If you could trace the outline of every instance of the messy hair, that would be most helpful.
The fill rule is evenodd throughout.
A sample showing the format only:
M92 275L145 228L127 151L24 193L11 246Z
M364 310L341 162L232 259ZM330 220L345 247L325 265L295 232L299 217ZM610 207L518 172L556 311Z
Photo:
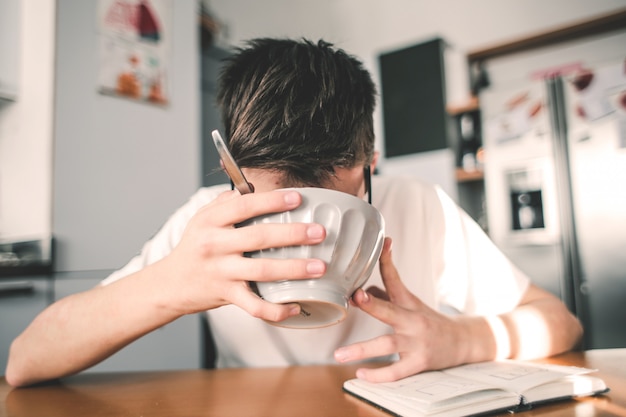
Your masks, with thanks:
M250 41L229 58L222 70L217 98L230 150L240 167L267 169L281 174L285 186L320 186L327 182L334 173L334 168L351 168L360 163L370 163L374 150L373 115L375 103L376 89L370 75L360 61L321 39L316 44L307 39L300 40L259 38Z

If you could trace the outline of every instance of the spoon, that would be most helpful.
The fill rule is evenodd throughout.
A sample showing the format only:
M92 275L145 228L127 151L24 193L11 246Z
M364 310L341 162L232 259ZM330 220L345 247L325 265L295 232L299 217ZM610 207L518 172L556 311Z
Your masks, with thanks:
M213 130L212 135L215 146L222 161L225 170L227 174L240 194L254 193L254 187L246 179L240 168L235 161L228 149L218 130Z

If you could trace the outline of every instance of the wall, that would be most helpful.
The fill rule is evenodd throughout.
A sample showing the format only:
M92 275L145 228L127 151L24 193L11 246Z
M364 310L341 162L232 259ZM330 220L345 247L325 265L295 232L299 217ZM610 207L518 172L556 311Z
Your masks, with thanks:
M0 238L9 239L36 236L49 234L51 230L51 189L53 118L55 20L55 1L21 0L19 8L19 32L13 48L19 48L19 78L18 95L16 101L0 103Z
M54 176L53 230L56 241L56 271L106 270L120 267L152 236L171 213L186 200L200 186L200 136L199 107L200 93L196 2L192 0L172 0L171 31L163 34L171 33L171 59L167 63L171 101L165 107L99 94L96 89L99 70L99 39L97 29L97 1L59 0L57 22Z

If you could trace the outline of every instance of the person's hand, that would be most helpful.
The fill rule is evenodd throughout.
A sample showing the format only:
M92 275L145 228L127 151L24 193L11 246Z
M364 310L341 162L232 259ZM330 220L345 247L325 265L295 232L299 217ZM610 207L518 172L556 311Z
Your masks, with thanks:
M280 321L301 312L298 304L279 305L262 300L250 288L248 281L271 281L291 279L308 279L322 276L326 269L325 262L317 259L255 259L244 257L244 253L267 248L295 245L310 245L322 242L327 234L324 227L318 224L266 224L235 227L240 222L262 214L288 211L300 205L303 200L297 191L275 191L242 195L234 191L224 193L217 199L199 210L189 222L179 243L167 257L151 266L160 280L156 285L161 285L160 289L180 315L203 311L234 303L253 316L272 321Z
M340 362L345 362L361 360L395 354L399 354L399 360L387 366L374 369L361 368L357 372L357 377L374 382L394 381L427 370L439 369L463 363L463 341L465 331L463 325L458 321L435 311L427 306L404 286L392 261L391 250L391 240L386 238L380 260L380 269L386 291L373 287L365 291L359 290L353 295L352 302L367 313L394 328L394 333L381 336L371 340L339 348L335 353L335 358Z

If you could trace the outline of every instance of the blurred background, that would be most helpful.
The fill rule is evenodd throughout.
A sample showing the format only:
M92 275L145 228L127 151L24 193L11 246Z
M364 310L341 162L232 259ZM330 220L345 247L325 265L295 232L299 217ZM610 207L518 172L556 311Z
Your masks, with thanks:
M389 0L267 0L1 0L0 5L0 315L0 367L10 342L41 309L56 299L91 286L124 263L199 186L224 182L207 133L221 126L213 102L220 61L247 39L258 37L302 37L328 40L364 61L379 86L380 98L375 116L378 149L382 152L380 172L417 176L444 188L537 283L559 295L592 329L586 342L590 347L626 346L625 335L615 330L626 318L618 300L626 296L622 264L625 250L622 212L603 213L600 218L612 225L613 235L587 241L614 242L601 250L610 257L588 256L576 233L590 228L575 218L576 184L569 184L574 159L553 140L537 145L533 140L552 135L551 111L544 110L540 125L528 116L512 115L511 99L518 97L524 106L555 101L545 79L576 75L603 62L623 62L626 0L515 0ZM197 319L190 316L135 344L95 369L196 367L202 362L202 331ZM613 169L602 182L626 181L618 167L624 159L623 128L610 145ZM624 196L614 189L593 197L613 196L600 206L624 207ZM505 114L517 130L493 133ZM611 264L610 271L585 272L585 265ZM578 126L578 142L593 135L593 128ZM171 350L172 341L183 337L189 342ZM611 306L594 315L590 313L600 304ZM521 150L537 150L520 158ZM611 119L619 132L621 120ZM597 284L595 276L609 276ZM504 149L503 142L518 144Z

